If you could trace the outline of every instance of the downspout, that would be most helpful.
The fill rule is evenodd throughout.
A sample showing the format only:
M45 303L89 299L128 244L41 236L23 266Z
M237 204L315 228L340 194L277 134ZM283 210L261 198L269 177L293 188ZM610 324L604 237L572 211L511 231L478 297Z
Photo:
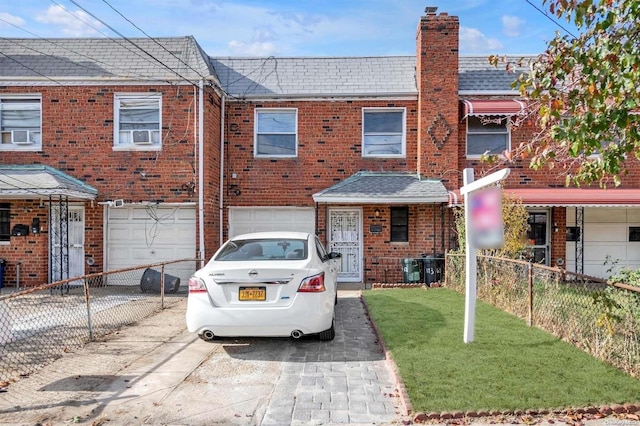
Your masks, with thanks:
M205 255L204 228L204 158L203 160L204 152L204 82L201 78L198 88L199 92L198 110L198 210L199 232L199 251L200 261L204 263Z
M224 195L224 163L225 153L224 149L225 133L225 97L224 92L221 96L221 107L220 152L220 175L219 204L219 244L222 245L224 241L223 227Z

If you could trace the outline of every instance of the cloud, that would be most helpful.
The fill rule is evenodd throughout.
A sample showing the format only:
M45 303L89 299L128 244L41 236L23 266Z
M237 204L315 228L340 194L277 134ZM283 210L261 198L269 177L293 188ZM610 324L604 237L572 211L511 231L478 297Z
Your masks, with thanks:
M6 26L10 25L15 26L22 26L25 24L25 20L20 17L12 15L8 13L0 12L0 26Z
M526 21L514 16L502 15L503 33L510 37L516 37L520 35L520 28L524 25Z
M262 42L256 41L249 43L236 40L233 40L228 43L228 47L233 56L253 56L262 57L275 55L278 49L274 43L270 42Z
M477 29L460 26L459 38L461 50L466 53L495 53L496 50L502 49L503 45L498 39L493 38L489 38Z
M63 34L70 37L76 37L95 36L100 34L99 30L105 29L104 25L83 11L70 11L61 6L50 6L45 12L36 16L36 20L41 23L50 24L60 27Z

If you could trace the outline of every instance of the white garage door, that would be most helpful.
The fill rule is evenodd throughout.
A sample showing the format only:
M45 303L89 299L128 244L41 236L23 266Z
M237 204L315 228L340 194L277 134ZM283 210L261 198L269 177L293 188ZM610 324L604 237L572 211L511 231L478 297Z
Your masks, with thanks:
M275 207L231 207L229 210L229 237L251 232L270 231L294 231L315 232L315 212L313 208Z
M636 269L640 268L640 242L634 241L629 241L629 227L640 227L640 209L628 208L585 208L584 213L583 268L585 274L598 277L606 278L624 268ZM575 242L567 242L567 268L570 272L575 270ZM567 225L572 226L575 222L575 209L567 207Z
M107 271L178 259L195 258L196 254L196 211L194 205L154 206L138 206L108 207L106 215L106 257ZM190 262L167 266L166 273L181 277L181 288L195 270L195 263Z

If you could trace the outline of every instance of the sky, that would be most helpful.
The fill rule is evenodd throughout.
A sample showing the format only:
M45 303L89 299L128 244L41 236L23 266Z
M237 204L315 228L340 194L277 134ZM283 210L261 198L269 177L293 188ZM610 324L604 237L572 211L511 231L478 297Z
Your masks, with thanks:
M245 0L0 0L0 37L14 38L119 37L151 37L194 36L206 53L212 56L277 56L281 57L328 56L374 56L415 55L415 37L417 25L427 6L438 6L438 12L458 16L460 20L460 53L464 55L513 54L518 55L541 53L558 30L565 35L563 28L572 29L566 22L544 14L548 10L540 0Z

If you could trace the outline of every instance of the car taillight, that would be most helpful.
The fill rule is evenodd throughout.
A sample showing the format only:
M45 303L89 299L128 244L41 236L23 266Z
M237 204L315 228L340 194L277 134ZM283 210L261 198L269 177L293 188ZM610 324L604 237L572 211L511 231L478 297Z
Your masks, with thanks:
M189 280L188 284L189 288L189 293L195 293L206 292L207 290L204 281L199 278L195 277L191 277Z
M324 272L317 275L305 278L299 287L298 292L322 292L326 290L324 283Z

